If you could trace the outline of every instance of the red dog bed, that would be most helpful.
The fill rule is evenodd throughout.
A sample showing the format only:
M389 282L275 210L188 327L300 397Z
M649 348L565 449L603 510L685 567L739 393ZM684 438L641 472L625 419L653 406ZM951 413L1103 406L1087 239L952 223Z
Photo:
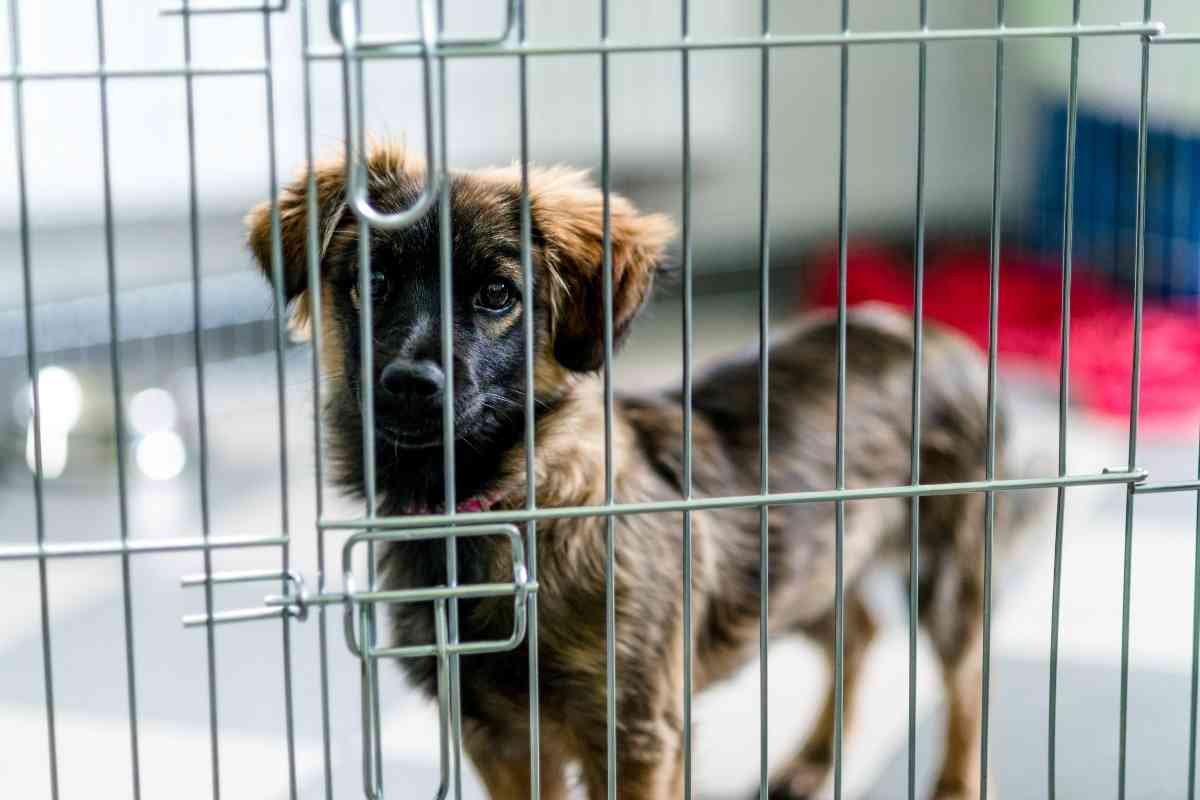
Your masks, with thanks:
M1070 343L1070 387L1073 402L1115 422L1128 422L1133 341L1132 291L1118 289L1077 267L1072 276ZM1139 421L1150 432L1178 432L1182 425L1193 429L1200 417L1200 318L1195 311L1169 307L1148 300L1144 306ZM1057 385L1060 360L1060 328L1061 272L1057 261L1005 255L1000 272L998 351L1002 368L1025 367ZM931 254L927 260L924 300L925 317L961 330L983 348L988 348L989 255L976 248L951 249ZM848 255L847 304L879 300L912 310L912 266L891 252L871 246L854 246ZM807 296L816 307L837 305L837 253L816 260L815 285Z

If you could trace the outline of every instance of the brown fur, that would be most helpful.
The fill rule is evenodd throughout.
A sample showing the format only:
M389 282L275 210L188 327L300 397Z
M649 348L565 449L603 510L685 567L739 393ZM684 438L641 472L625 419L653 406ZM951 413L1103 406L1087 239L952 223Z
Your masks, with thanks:
M535 276L536 501L541 508L601 504L605 498L602 392L595 370L602 365L603 196L577 171L550 167L529 172ZM619 797L678 797L682 779L681 513L617 516L615 566ZM602 518L544 520L538 525L542 750L542 797L563 798L566 764L578 761L590 797L606 796L605 524ZM950 744L937 796L970 797L977 793L982 521L980 496L923 497L921 510L921 615L945 667L950 706ZM849 487L902 485L909 483L911 321L879 308L851 311L847 325L846 476ZM837 328L832 317L806 316L773 343L770 365L770 484L774 492L833 487ZM759 594L759 511L723 509L693 513L696 690L722 680L757 653ZM983 476L985 371L977 351L955 335L929 328L925 347L921 476L925 483L977 480ZM344 484L357 491L360 434L353 411L353 306L341 293L357 242L353 215L345 213L339 160L316 165L325 367L334 389L328 413ZM769 511L770 631L815 636L832 660L834 510L831 503L776 506ZM527 653L523 642L514 652L464 658L462 670L466 746L493 798L525 797L529 782ZM717 363L695 383L693 485L697 497L757 494L759 438L756 354ZM612 422L615 492L618 503L674 499L682 495L682 414L677 393L618 397ZM851 719L861 660L876 628L858 593L858 580L869 565L907 552L908 500L885 499L845 503L846 713ZM496 274L520 281L519 263L506 254L519 242L520 171L505 168L455 175L451 186L456 258L490 263ZM619 343L645 301L673 229L666 217L642 214L616 194L610 198L614 340ZM523 435L512 434L501 446L489 438L462 468L487 458L490 468L458 491L496 498L497 509L523 509L527 492ZM801 797L815 790L830 769L833 708L830 696L810 739L773 779L773 797ZM436 461L413 467L416 454L398 453L380 468L381 514L437 503ZM305 182L299 179L279 196L286 294L305 316ZM423 177L423 168L387 146L370 155L371 202L385 211L406 206ZM427 585L444 577L443 549L395 543L380 558L388 587ZM462 601L462 640L504 638L513 623L511 599ZM483 539L459 557L462 581L508 581L508 546ZM432 641L430 610L393 607L393 636L403 643ZM387 269L401 272L432 256L417 231L378 239L398 254ZM261 205L249 217L251 247L269 274L271 213ZM501 343L521 334L520 310L481 325L481 341ZM431 692L435 673L425 659L402 663L416 684ZM489 353L463 354L465 380ZM388 357L389 339L376 331L377 363ZM507 420L520 432L523 416Z

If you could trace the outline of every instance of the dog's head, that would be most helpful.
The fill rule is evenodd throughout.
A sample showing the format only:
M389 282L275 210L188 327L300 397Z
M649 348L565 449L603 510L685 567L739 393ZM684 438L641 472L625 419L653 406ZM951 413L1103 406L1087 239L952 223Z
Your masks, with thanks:
M453 174L450 181L455 437L467 457L460 460L459 497L486 491L488 464L523 437L525 369L524 314L533 313L536 395L541 406L557 403L578 375L598 370L603 364L603 196L582 172L563 168L529 169L529 191L533 242L534 308L522 304L520 169L514 167ZM422 496L439 492L445 374L442 369L440 223L436 207L415 224L399 231L371 230L370 243L375 411L379 459L394 459L412 485L409 506L425 507L435 502ZM347 482L354 488L360 444L361 372L358 220L347 205L343 160L337 158L314 166L316 231L321 286L308 285L308 181L305 175L283 189L278 200L284 298L291 304L293 327L321 326L324 368L329 386L327 417ZM614 344L622 341L648 294L674 228L664 215L642 215L628 200L610 195ZM395 147L376 146L368 160L368 195L373 206L387 213L411 207L425 183L424 166ZM248 214L249 245L268 278L271 274L272 225L270 204L262 203ZM311 319L312 293L320 291L321 320ZM381 474L387 492L408 491Z

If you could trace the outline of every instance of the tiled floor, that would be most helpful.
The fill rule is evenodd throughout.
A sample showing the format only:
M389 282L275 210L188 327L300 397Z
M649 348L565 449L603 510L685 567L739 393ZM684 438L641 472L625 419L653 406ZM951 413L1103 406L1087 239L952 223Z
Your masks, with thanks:
M1071 490L1066 517L1062 606L1058 768L1060 797L1090 797L1115 793L1124 495L1119 488ZM1129 772L1130 797L1180 797L1186 781L1195 499L1163 496L1139 498L1133 557ZM120 561L107 557L49 563L48 579L61 797L132 797ZM143 798L211 797L205 632L181 628L179 617L204 607L200 590L179 588L179 577L202 569L199 553L136 556L130 569ZM1053 517L1038 520L1023 559L997 565L992 732L993 770L1003 797L1037 797L1045 787L1047 661ZM288 793L281 630L274 621L220 627L215 635L222 797L283 798ZM220 534L269 534L280 526L274 386L258 377L252 393L245 390L247 376L271 366L267 357L210 369L213 531ZM49 797L38 576L34 562L0 562L0 797ZM892 623L870 658L860 722L847 746L847 794L887 798L905 796L908 643L898 582L875 581L879 609ZM696 784L706 798L745 797L758 776L757 670L752 666L734 681L698 700ZM386 667L384 692L386 781L405 797L432 797L436 779L436 730L433 712ZM296 569L315 575L308 356L298 349L288 360L290 503ZM296 778L301 798L322 797L323 773L318 623L292 625L292 689L295 700ZM814 651L803 643L774 646L770 662L770 753L782 758L813 714L825 680ZM336 797L360 797L358 664L343 647L339 617L329 616L330 746ZM69 471L47 494L47 523L51 541L110 538L116 529L111 475L96 465ZM140 539L198 533L195 465L173 482L155 485L131 479L131 533ZM678 313L673 305L656 306L631 341L617 376L623 386L673 379L660 365L678 362ZM752 341L757 324L753 296L704 297L697 308L697 357ZM1124 432L1076 417L1071 429L1070 470L1089 471L1124 461ZM0 464L0 507L4 508L3 544L27 542L33 523L27 471L18 458ZM918 660L921 774L926 781L936 755L940 691L934 662L923 642ZM1033 392L1016 391L1022 441L1042 453L1056 441L1053 403ZM1161 481L1195 475L1195 432L1184 441L1143 447L1140 461ZM275 550L236 550L214 554L216 569L261 568L278 564ZM218 588L218 609L258 605L261 586ZM354 513L355 509L331 496L329 513ZM186 375L170 386L182 398L192 390ZM481 796L468 769L465 796ZM341 539L332 536L326 554L335 560Z

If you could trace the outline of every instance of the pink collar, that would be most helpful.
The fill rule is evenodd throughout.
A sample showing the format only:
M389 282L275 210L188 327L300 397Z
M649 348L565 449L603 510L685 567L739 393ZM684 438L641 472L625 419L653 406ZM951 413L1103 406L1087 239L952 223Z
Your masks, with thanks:
M456 513L470 513L483 512L489 510L499 498L494 496L484 496L480 497L476 497L457 503L456 508Z
M502 499L504 495L499 493L493 493L474 497L458 502L455 507L455 513L461 514L482 512L490 510L494 505ZM443 513L444 505L439 503L437 506L431 507L416 505L411 505L405 509L405 515L426 515Z

